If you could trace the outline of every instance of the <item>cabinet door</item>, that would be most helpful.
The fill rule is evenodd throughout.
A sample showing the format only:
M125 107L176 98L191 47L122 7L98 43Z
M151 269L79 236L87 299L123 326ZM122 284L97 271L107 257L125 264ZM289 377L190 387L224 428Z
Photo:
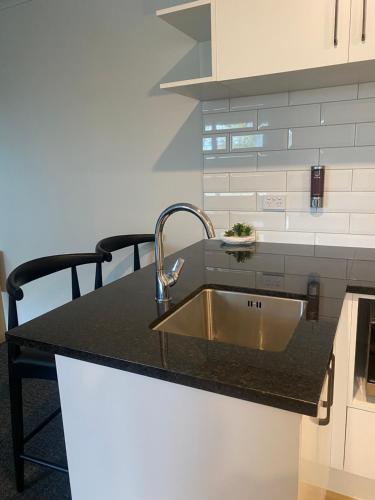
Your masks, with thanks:
M301 433L300 460L299 476L300 486L300 491L299 500L323 500L326 496L329 474L331 450L331 445L332 427L331 423L325 426L320 426L317 419L305 416L302 418ZM328 400L328 377L322 389L322 402ZM325 418L327 414L327 409L321 406L319 408L319 418Z
M217 55L218 69L218 79L222 80L255 76L344 63L348 62L350 11L350 0L289 0L285 1L275 0L216 0ZM335 27L336 25L337 43L335 47Z
M348 408L347 421L347 428L345 450L345 471L357 475L369 478L375 481L375 413L359 410L352 408Z
M350 38L349 61L359 61L371 59L375 59L375 0L352 0L352 8L350 34Z

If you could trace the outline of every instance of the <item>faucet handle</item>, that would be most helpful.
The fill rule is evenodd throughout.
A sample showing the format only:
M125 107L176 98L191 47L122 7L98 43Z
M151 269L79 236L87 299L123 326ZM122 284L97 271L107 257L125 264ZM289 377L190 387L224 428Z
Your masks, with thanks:
M171 270L171 274L173 278L173 283L174 285L177 281L184 265L185 261L184 259L179 257L176 261Z

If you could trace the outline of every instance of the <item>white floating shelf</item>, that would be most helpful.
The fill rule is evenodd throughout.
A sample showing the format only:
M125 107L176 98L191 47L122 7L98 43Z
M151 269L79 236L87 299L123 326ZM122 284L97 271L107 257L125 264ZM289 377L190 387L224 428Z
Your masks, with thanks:
M161 88L186 96L204 100L264 94L306 89L367 82L375 80L375 60L357 62L340 65L323 67L269 75L262 75L249 78L220 81L214 78L198 78L190 80L174 82L161 85Z
M213 82L214 80L212 76L207 76L209 77L199 77L194 79L184 80L172 82L168 82L160 84L160 88L163 89L176 89L179 87L191 86L203 84Z
M198 0L196 1L156 11L157 16L176 28L199 42L209 41L211 38L211 0Z

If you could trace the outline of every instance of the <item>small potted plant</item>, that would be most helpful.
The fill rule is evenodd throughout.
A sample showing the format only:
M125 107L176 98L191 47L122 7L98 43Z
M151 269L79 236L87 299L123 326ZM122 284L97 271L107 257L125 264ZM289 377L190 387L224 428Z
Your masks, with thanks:
M255 242L255 231L253 227L247 224L243 223L236 223L233 227L225 232L223 238L222 236L222 240L225 244L234 245L246 245L251 244Z

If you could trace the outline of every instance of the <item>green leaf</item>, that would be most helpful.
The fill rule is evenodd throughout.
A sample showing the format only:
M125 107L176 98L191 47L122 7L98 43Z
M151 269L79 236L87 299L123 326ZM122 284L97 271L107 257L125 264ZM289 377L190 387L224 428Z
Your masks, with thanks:
M249 236L252 234L253 230L252 226L247 225L249 224L241 223L237 223L233 226L232 230L228 230L225 234L225 236L231 236L244 237Z

